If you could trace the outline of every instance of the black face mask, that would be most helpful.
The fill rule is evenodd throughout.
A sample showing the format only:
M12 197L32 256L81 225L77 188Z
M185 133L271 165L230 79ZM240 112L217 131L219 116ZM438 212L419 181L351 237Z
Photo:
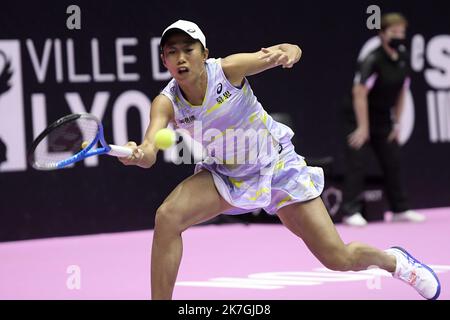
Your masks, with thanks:
M404 39L396 38L392 38L388 43L389 47L390 47L398 51L406 51L406 40Z

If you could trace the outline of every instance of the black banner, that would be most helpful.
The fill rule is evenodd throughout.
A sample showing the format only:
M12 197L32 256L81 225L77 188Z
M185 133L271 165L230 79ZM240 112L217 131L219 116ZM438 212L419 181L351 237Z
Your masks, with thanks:
M259 2L119 1L78 1L79 25L69 19L75 11L67 10L74 3L62 1L18 1L1 3L0 15L0 241L56 236L153 228L154 212L172 189L193 171L194 164L179 164L182 156L173 152L160 153L157 164L150 170L122 166L115 158L101 157L87 160L71 168L54 172L37 172L26 164L26 151L39 132L56 119L70 113L89 112L100 118L105 128L105 136L110 143L123 144L129 140L140 141L148 123L148 117L152 100L171 78L159 60L159 37L166 26L179 19L195 20L205 33L211 57L223 57L233 53L256 51L263 47L286 42L298 44L303 50L302 60L291 70L275 69L248 78L255 93L269 114L288 114L295 133L294 140L297 152L313 163L332 158L329 179L339 181L344 171L343 140L339 115L343 98L351 89L356 62L362 48L369 48L376 40L377 30L368 29L369 5L377 5L383 12L400 11L409 19L408 42L411 49L411 63L413 71L401 134L404 180L414 208L450 206L450 150L450 30L448 26L449 1L397 1L379 1L337 2L329 1L289 3L278 9ZM380 176L380 170L374 160L367 165L369 176Z

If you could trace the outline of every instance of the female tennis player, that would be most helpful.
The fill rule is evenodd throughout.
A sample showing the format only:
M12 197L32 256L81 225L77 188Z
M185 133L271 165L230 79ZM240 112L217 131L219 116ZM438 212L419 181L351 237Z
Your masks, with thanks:
M289 69L301 59L302 51L297 45L287 44L274 45L255 52L234 54L222 59L209 59L205 36L196 24L185 20L179 20L164 30L161 40L161 59L173 78L153 101L150 116L151 120L142 143L130 142L126 145L133 149L133 155L119 160L124 164L148 168L155 164L157 151L154 141L156 132L172 122L179 128L186 130L206 148L208 155L205 160L197 164L193 175L181 182L169 195L156 212L151 262L151 288L153 299L171 299L182 255L182 233L191 226L203 222L220 214L239 214L262 208L270 214L276 214L288 229L303 240L309 249L324 266L332 270L345 271L365 270L372 266L378 266L412 286L426 299L436 299L440 292L440 281L431 269L414 258L402 248L393 247L383 251L361 243L353 242L346 244L342 241L320 197L324 184L323 169L308 166L302 157L295 152L291 139L294 133L290 128L273 120L262 107L253 93L247 77L278 66ZM245 134L257 132L257 142L224 150L223 143L231 142L225 134L239 129ZM209 138L196 136L194 131L199 122L204 130L217 133ZM256 154L256 161L231 161L243 153Z

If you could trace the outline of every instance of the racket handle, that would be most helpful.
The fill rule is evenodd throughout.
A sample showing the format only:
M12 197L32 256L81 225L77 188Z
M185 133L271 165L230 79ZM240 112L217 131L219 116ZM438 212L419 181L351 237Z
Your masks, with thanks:
M113 144L109 145L111 148L111 149L107 154L112 156L121 157L127 157L131 155L132 154L132 150L130 148L122 146L112 145Z

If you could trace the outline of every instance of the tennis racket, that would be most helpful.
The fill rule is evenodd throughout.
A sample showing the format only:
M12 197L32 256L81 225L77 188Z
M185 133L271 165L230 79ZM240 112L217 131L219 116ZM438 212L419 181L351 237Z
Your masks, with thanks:
M126 157L132 155L132 151L130 148L108 144L105 141L102 124L94 115L87 114L71 114L57 120L44 130L33 142L28 154L28 161L32 167L38 170L54 170L63 168L82 160L88 157L105 154L118 157ZM99 141L102 147L95 148Z

